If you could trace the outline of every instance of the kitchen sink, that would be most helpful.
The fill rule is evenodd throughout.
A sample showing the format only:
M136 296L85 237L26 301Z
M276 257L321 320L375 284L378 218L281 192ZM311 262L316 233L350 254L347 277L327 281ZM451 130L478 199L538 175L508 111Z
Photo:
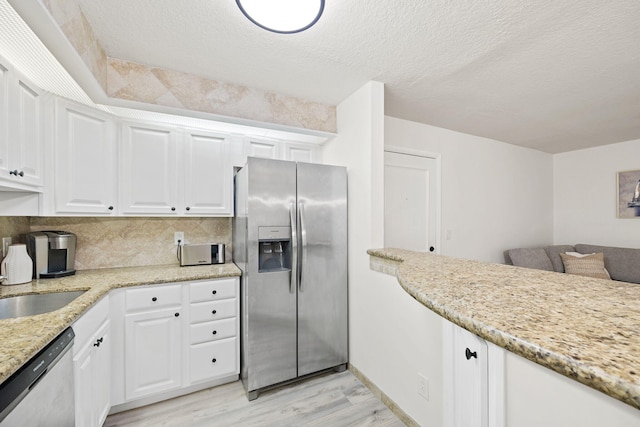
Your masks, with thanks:
M87 291L69 291L67 292L56 292L52 293L24 295L0 299L0 319L5 319L14 318L46 313L60 309Z

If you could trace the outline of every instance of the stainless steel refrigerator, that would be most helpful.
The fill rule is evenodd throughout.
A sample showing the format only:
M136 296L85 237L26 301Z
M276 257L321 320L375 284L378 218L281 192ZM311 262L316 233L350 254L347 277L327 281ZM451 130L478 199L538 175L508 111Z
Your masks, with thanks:
M347 175L344 167L256 158L249 158L246 166L237 173L235 179L235 213L233 227L233 259L241 270L241 377L249 400L255 399L261 389L326 369L344 370L348 361L347 292Z

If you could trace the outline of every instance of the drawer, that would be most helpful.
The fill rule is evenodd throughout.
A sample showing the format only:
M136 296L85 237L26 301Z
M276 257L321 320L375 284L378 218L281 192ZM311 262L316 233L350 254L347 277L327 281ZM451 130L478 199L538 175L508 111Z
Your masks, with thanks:
M182 302L181 288L180 284L165 286L155 286L131 289L126 289L126 311L147 310L158 308L165 308L175 306L180 306Z
M109 317L110 305L110 299L109 295L106 295L78 319L72 326L75 334L74 347L74 355L87 343L93 340L98 329Z
M236 336L237 333L236 328L236 318L226 319L217 321L202 323L190 326L190 343L195 344L218 340Z
M240 373L239 372L238 365L237 342L237 338L231 338L226 340L190 346L190 379L192 383Z
M233 317L237 316L236 309L236 298L230 299L191 304L190 309L190 320L191 324L211 321Z
M190 285L190 302L199 302L231 298L236 297L237 287L237 279L227 279L215 280L192 283Z

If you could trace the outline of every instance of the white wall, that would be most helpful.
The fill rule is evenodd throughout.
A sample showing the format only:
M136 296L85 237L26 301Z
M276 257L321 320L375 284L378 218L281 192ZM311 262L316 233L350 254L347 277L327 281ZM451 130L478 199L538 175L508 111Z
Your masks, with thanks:
M554 155L554 244L570 244L583 243L640 248L640 219L618 219L616 209L616 172L640 169L640 139L620 143Z
M395 278L370 270L367 249L381 247L383 243L383 216L384 212L383 185L384 157L383 153L384 135L384 90L381 83L370 82L339 105L337 109L338 136L323 146L323 163L348 166L349 187L349 362L357 368L409 415L422 425L442 425L442 388L441 321L439 317L411 298L399 285ZM417 377L418 371L429 378L431 400L427 402L417 395Z
M553 239L553 155L484 138L391 117L385 117L385 145L395 146L441 154L442 184L442 199L441 214L442 222L440 254L500 263L504 262L503 251L509 248L546 245L551 244Z

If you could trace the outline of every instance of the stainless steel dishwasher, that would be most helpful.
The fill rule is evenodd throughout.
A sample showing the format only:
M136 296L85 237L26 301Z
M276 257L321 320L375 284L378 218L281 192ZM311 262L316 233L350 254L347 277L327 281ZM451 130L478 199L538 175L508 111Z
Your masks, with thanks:
M0 427L24 426L35 427L43 426L60 427L75 426L74 386L73 363L71 349L75 335L70 326L15 373L0 385Z

